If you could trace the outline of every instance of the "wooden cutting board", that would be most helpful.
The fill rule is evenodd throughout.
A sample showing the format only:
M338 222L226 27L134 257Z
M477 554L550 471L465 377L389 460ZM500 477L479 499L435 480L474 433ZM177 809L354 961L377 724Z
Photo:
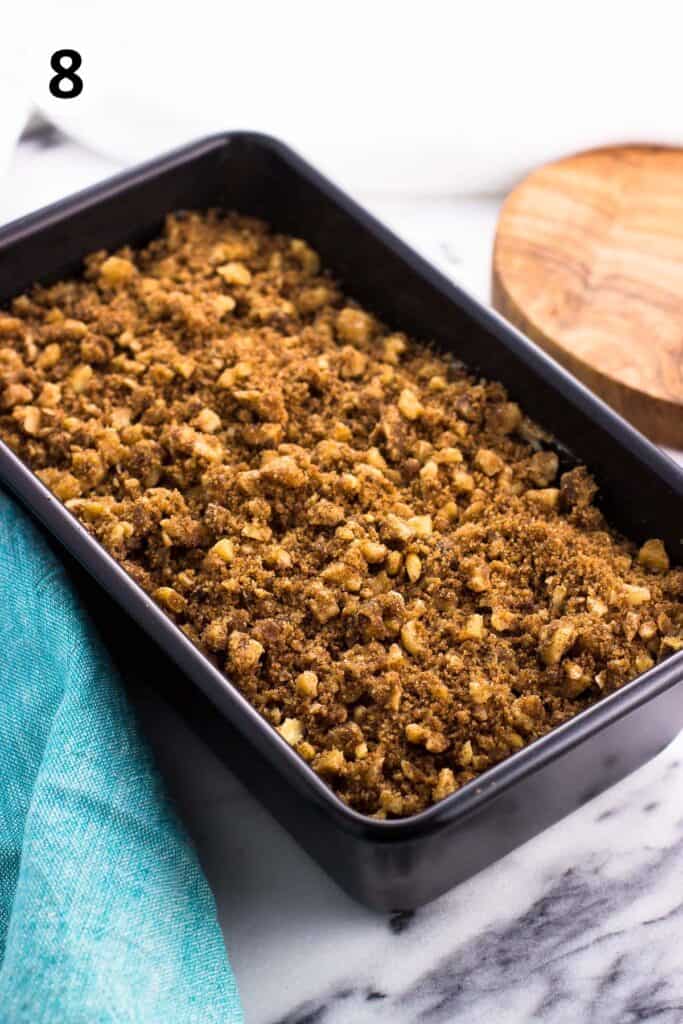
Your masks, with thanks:
M586 152L543 167L532 173L507 197L498 222L493 265L493 299L495 307L654 441L683 448L683 149L639 146L621 146Z

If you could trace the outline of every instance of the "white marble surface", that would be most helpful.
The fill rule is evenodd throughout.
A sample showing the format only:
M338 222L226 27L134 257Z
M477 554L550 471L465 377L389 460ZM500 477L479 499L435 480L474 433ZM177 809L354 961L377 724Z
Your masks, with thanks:
M414 915L384 917L357 906L334 885L168 708L150 700L141 711L166 776L197 846L216 897L221 921L240 986L248 1024L409 1024L466 1021L470 1024L629 1024L642 1021L681 1024L683 1015L683 737L638 772L496 864ZM498 197L406 200L359 197L403 236L486 301L491 249ZM0 223L112 173L114 165L64 140L44 134L20 145L0 188Z

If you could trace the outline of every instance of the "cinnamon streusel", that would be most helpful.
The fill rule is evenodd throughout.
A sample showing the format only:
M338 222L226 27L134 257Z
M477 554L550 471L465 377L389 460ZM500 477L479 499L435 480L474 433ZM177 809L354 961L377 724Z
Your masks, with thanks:
M597 488L585 468L561 468L557 453L498 383L474 379L462 366L386 326L343 294L306 242L271 233L261 222L217 211L169 216L163 235L140 251L98 252L87 259L84 276L22 294L0 318L1 436L203 651L211 655L257 709L350 806L374 816L406 816L422 810L683 646L683 571L671 567L662 541L652 538L639 549L612 530L593 503Z

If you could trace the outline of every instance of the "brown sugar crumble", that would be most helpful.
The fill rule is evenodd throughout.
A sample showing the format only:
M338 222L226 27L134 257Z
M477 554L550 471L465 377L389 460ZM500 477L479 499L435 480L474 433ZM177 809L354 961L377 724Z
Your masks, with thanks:
M84 276L22 294L0 318L0 435L204 652L210 654L257 709L349 806L380 818L416 813L683 647L683 570L671 567L662 541L652 538L639 549L610 529L593 502L597 488L584 467L561 472L557 456L499 383L474 379L461 365L386 327L343 295L306 242L271 233L261 222L216 211L169 216L163 235L140 251L98 252L87 258Z

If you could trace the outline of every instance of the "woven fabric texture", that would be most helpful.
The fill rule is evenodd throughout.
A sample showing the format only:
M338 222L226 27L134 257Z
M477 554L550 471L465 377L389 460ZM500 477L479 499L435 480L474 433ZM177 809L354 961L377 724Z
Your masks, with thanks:
M212 896L193 849L177 819L137 725L115 669L61 563L37 529L11 499L0 492L0 1023L5 1024L93 1024L166 1021L178 1024L243 1021L236 985L228 962Z

